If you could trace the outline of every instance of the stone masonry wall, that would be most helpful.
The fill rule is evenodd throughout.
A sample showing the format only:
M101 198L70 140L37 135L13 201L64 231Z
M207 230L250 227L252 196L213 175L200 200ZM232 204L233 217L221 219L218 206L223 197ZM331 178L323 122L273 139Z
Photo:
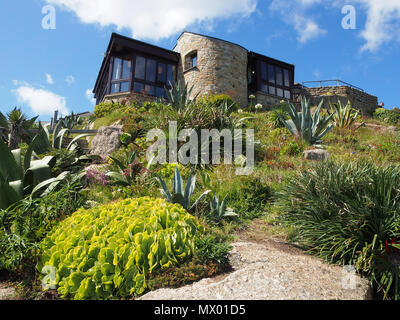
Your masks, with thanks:
M153 102L157 100L158 99L157 97L149 96L144 94L136 93L131 93L127 92L129 93L121 93L111 94L104 97L103 102L110 102L119 103L124 105L133 101L140 102L138 103L149 102Z
M374 111L378 108L378 99L377 97L348 86L339 86L333 87L325 87L305 88L306 91L302 91L310 101L312 105L318 105L323 98L325 102L323 108L329 108L329 104L337 102L339 100L346 105L349 100L352 106L352 107L361 111L365 115L372 115ZM330 97L328 93L332 94Z
M258 92L255 94L256 98L256 103L262 104L264 110L268 110L279 105L282 100L288 100L286 99L269 95L262 92Z
M239 103L242 107L248 105L247 74L247 61L248 57L247 50L240 46L225 41L186 32L179 38L175 51L181 53L181 62L178 69L178 79L187 83L189 88L193 86L192 97L198 94L202 95L207 94L225 94L229 95ZM197 67L185 70L185 63L187 55L191 55L197 52Z

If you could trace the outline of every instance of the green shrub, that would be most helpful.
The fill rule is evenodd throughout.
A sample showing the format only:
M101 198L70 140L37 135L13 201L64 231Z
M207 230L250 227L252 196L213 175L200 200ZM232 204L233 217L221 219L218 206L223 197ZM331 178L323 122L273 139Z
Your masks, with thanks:
M95 106L94 113L94 114L96 117L97 118L102 118L116 111L117 110L126 108L126 106L118 103L110 102L103 102Z
M79 183L66 184L62 189L51 193L39 199L31 200L28 199L23 201L17 206L12 207L5 211L0 211L0 270L6 270L14 272L19 271L31 271L36 262L39 244L51 229L61 220L70 215L84 205L87 200L81 191L81 187Z
M205 105L207 104L211 104L214 106L218 107L224 104L225 103L227 103L229 110L230 113L239 111L239 107L238 105L231 96L224 94L216 94L212 95L208 94L203 96L198 99L197 98L197 103Z
M261 180L262 179L254 174L250 176L235 176L232 180L218 181L218 183L222 185L218 188L218 194L228 194L229 196L227 206L231 207L242 219L253 219L260 216L264 212L266 204L270 201L272 193L271 188Z
M373 115L374 118L392 125L396 125L400 123L400 109L396 109L390 110L382 108L377 108Z
M285 126L283 122L282 123L281 118L288 120L289 118L289 116L287 112L281 107L280 107L270 112L268 112L267 120L271 125L273 129L284 128L285 128Z
M229 244L223 241L214 235L208 234L209 235L204 235L197 237L195 241L197 250L196 253L197 258L199 259L201 263L209 263L210 261L217 264L221 266L225 266L229 265L229 254L232 248Z
M56 268L56 282L59 294L79 300L86 299L104 299L125 297L142 294L146 287L146 277L154 271L160 268L167 268L178 264L191 256L194 250L194 237L201 228L194 217L187 213L181 206L170 204L163 200L145 197L137 199L129 199L103 206L97 207L87 210L79 210L69 218L63 221L43 242L43 256L37 270L42 271L42 267L51 266Z
M305 145L307 145L302 141L292 141L285 145L281 148L280 153L282 155L293 156L297 156L303 153L305 149Z
M292 239L310 248L311 252L331 262L343 265L354 265L358 271L368 276L374 288L386 298L400 299L399 259L400 229L400 166L379 167L369 162L342 163L331 161L315 165L308 171L304 171L289 180L288 184L284 186L278 196L279 207L282 212L282 220L290 226L296 228Z

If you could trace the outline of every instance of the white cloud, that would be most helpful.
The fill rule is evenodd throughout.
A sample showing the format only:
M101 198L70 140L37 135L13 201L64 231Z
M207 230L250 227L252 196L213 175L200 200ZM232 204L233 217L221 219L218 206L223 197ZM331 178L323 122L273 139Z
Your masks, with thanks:
M102 27L109 26L117 26L118 30L127 29L131 31L133 37L140 38L157 40L163 38L167 38L183 30L189 26L195 24L202 24L214 21L216 19L232 18L249 15L255 11L258 0L171 0L167 1L163 0L99 0L95 1L85 0L45 0L50 4L57 5L66 10L74 12L83 23L92 24L97 24Z
M70 75L66 77L65 81L68 85L72 85L75 81L75 78L71 75Z
M42 89L37 89L29 85L22 85L15 90L14 91L17 95L19 103L25 103L31 108L33 113L37 115L44 116L53 115L54 111L57 110L63 115L70 114L66 106L66 101L65 97L60 96L50 91Z
M87 89L85 93L87 98L91 103L93 105L97 104L96 103L96 98L95 100L94 95L92 91L94 90L91 89Z
M400 43L399 33L400 33L400 0L356 0L366 10L367 18L365 29L361 33L361 37L367 42L362 46L361 51L368 51L375 52L383 45L395 41Z
M317 38L326 34L327 34L327 30L322 29L311 15L306 12L311 7L322 2L321 0L273 0L270 5L270 10L273 12L278 12L282 17L285 22L293 26L298 35L297 39L302 45L309 41Z
M54 84L54 81L51 75L47 73L46 74L46 82L49 84Z

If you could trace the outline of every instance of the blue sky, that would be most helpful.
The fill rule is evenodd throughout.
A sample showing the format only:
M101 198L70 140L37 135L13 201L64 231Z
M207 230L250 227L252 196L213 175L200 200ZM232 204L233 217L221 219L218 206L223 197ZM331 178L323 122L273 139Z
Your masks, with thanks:
M96 0L20 0L16 1L2 1L0 5L0 29L2 43L0 53L1 68L0 79L0 111L4 113L19 105L28 116L39 115L41 121L47 121L55 108L65 112L93 111L94 104L89 93L93 87L112 31L170 49L173 48L180 33L184 30L202 33L237 43L253 51L294 64L296 68L296 83L311 80L340 79L360 87L377 96L387 108L400 107L398 74L400 70L400 0L394 0L217 0L194 1L190 0ZM345 4L355 7L356 29L343 29L342 20L345 16L341 10ZM55 10L55 30L47 30L42 27L43 14L41 8L50 4Z

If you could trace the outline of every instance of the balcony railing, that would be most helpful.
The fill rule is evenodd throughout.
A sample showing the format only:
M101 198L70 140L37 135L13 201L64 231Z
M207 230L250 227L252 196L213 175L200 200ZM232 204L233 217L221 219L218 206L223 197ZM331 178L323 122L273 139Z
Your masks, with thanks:
M307 87L309 87L306 85L313 84L318 84L320 88L321 87L327 87L331 86L335 87L344 86L350 87L354 89L358 90L362 92L366 92L364 90L358 87L343 81L339 80L320 80L316 81L308 81L302 82L302 86Z

